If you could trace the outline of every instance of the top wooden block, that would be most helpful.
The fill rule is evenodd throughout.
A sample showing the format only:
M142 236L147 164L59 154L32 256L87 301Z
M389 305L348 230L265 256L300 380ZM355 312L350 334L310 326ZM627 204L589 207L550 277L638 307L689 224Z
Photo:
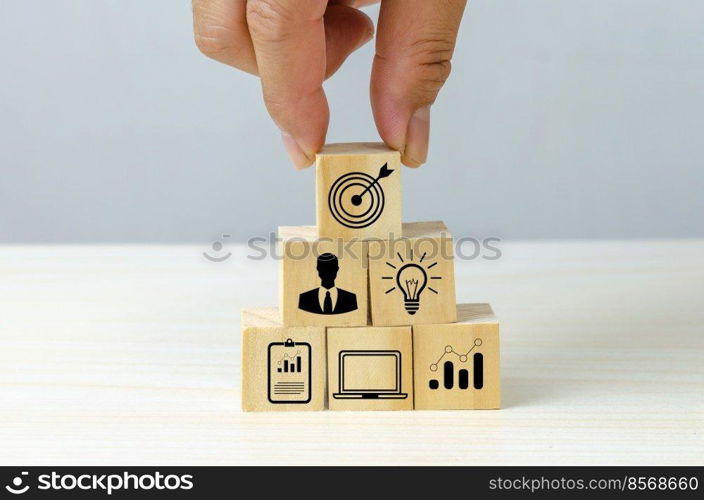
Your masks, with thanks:
M381 239L386 240L401 237L401 174L400 153L380 143L327 144L316 157L316 205L318 236L322 238L339 238L344 240L361 239Z

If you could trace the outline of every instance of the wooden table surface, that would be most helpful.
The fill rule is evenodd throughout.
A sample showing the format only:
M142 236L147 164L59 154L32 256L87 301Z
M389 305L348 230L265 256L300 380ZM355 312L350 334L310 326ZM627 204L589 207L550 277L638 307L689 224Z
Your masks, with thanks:
M702 464L704 455L704 240L660 242L567 242L499 244L504 256L498 260L456 261L457 297L462 302L490 302L502 323L503 410L496 411L392 412L241 413L240 408L240 308L275 305L278 285L274 260L249 261L246 248L230 246L233 256L221 263L209 262L201 255L209 246L0 246L0 456L2 465L119 464L145 465L246 464Z

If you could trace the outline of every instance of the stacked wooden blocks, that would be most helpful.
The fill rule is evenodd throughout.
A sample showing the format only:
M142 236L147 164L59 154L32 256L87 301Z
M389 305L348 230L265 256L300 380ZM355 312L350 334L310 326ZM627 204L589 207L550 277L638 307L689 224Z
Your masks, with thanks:
M281 227L278 234L281 242L280 309L250 309L242 312L242 407L246 411L349 410L492 409L500 407L499 323L488 304L455 304L453 239L442 222L401 223L401 155L381 144L329 144L316 158L317 226Z

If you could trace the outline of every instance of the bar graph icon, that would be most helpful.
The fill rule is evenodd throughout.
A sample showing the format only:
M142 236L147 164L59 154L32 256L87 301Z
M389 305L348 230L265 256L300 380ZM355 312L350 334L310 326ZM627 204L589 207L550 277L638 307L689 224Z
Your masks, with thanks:
M277 373L302 373L302 359L300 355L298 355L293 359L289 359L288 354L285 354L283 359L279 360L278 364ZM296 354L300 354L299 350Z
M456 387L461 390L466 390L470 389L470 372L469 368L460 368L456 371L455 361L449 360L442 361L447 357L453 355L457 357L458 367L460 363L464 364L469 361L470 355L475 348L482 345L482 339L475 339L472 347L465 353L459 353L450 345L446 346L445 350L438 360L438 361L430 365L431 372L438 372L442 362L442 387L447 390L451 390ZM477 352L472 355L472 361L471 365L472 373L472 388L478 390L483 389L484 373L484 362L482 353ZM429 380L428 386L432 390L436 390L441 387L440 376Z
M268 399L271 404L305 404L311 401L312 368L311 363L311 345L306 342L295 342L290 338L283 342L273 342L268 345L268 354L267 358L268 370Z

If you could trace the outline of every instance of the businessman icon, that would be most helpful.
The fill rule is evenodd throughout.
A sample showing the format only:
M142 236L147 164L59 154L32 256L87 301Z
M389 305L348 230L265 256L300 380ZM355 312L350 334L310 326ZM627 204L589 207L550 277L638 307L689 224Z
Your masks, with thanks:
M300 294L298 308L304 311L316 314L322 314L326 315L341 314L357 310L357 299L355 294L334 286L339 269L338 257L331 253L324 253L317 258L317 269L319 277L321 281L321 286Z

